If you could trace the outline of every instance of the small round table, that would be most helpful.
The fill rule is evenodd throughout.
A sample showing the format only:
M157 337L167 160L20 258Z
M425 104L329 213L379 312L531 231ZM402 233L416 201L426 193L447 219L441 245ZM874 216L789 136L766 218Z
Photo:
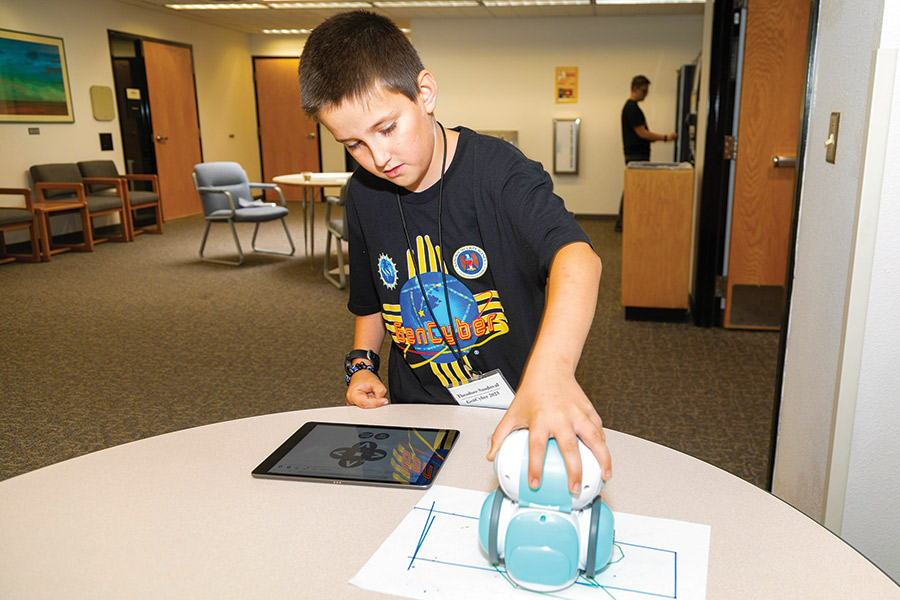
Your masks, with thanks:
M349 172L306 172L297 174L290 174L273 177L273 182L280 185L302 186L303 190L304 230L304 249L307 256L315 254L314 247L314 188L337 187L344 185L353 174ZM307 245L307 231L309 231L309 242Z

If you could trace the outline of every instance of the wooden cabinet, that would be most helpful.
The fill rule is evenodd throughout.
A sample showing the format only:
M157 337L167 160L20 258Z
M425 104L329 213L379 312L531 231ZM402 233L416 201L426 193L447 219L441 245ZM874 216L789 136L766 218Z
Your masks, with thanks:
M621 303L626 307L689 309L693 189L693 169L687 164L663 166L646 163L633 163L625 170L625 189L624 193Z

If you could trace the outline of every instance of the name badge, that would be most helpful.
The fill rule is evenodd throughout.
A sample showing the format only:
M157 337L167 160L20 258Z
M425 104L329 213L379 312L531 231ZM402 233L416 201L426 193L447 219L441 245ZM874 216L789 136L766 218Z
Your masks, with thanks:
M479 379L448 389L460 406L474 406L492 408L507 409L510 405L515 396L515 392L505 379L499 369L484 374Z

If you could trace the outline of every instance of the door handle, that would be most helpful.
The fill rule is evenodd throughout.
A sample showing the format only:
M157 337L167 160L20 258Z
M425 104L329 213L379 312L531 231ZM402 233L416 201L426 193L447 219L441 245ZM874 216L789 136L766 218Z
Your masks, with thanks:
M796 156L783 156L777 155L772 158L774 168L775 167L792 167L796 166Z
M168 137L163 136L159 135L156 135L155 138L157 142L162 142L168 140Z
M307 133L306 136L309 139L316 139L316 137L317 137L315 132L309 132L311 133Z

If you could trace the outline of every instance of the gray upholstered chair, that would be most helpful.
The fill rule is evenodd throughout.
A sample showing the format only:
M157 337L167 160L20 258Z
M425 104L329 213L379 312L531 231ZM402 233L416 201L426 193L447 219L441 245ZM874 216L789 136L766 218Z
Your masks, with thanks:
M32 199L31 190L27 188L0 188L0 195L12 195L23 196L25 200L25 207L0 206L0 264L11 262L15 260L26 262L37 262L41 260L35 224L35 214ZM23 253L8 253L4 235L6 231L20 230L29 229L31 252L27 254Z
M116 185L107 182L114 179L123 179L124 183L119 189L124 191L124 199L130 215L129 223L131 228L130 235L133 240L136 234L145 233L163 234L163 220L159 189L158 178L156 174L126 174L120 175L113 160L78 161L77 165L84 179L84 182L89 184L91 193L102 195L116 195L118 190ZM141 209L153 209L155 213L155 226L135 227L135 211ZM129 184L136 181L150 183L150 190L129 189ZM97 179L104 179L107 183L92 183Z
M98 237L91 224L84 233L85 241L88 246L109 240L123 242L131 240L130 212L125 201L122 181L117 179L92 179L92 183L110 183L118 191L114 194L97 194L88 191L77 165L73 163L56 163L31 166L30 172L35 185L37 202L73 202L87 206L89 218L88 222L92 223L93 219L100 216L119 214L121 234L103 237Z
M345 289L347 282L347 272L345 266L344 255L342 243L348 239L348 231L347 222L343 212L347 183L340 187L339 196L329 196L325 197L326 203L325 223L326 227L326 241L323 271L324 277L339 289ZM336 243L337 279L331 273L331 243L334 238ZM341 207L341 215L337 217L332 216L332 207Z
M294 255L295 248L285 220L288 213L283 194L276 184L250 183L244 169L237 162L209 162L195 165L193 175L194 184L201 198L204 215L207 222L200 248L200 257L203 261L236 266L243 264L244 257L234 224L236 222L250 222L255 224L251 247L256 252L286 255ZM213 223L228 223L238 254L238 261L205 258L204 251L210 228ZM257 248L256 241L260 223L267 222L280 219L290 247L290 252ZM271 189L276 191L280 199L280 205L254 200L250 189Z

